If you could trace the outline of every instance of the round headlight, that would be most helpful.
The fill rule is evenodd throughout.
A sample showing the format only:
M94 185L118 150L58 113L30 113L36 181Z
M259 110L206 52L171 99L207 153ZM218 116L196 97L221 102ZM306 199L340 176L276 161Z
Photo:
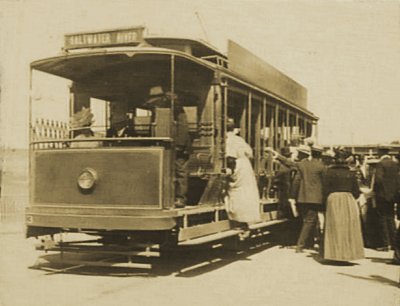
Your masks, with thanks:
M80 174L77 182L79 187L84 190L89 190L93 188L96 182L97 178L97 174L95 170L89 168L85 168Z

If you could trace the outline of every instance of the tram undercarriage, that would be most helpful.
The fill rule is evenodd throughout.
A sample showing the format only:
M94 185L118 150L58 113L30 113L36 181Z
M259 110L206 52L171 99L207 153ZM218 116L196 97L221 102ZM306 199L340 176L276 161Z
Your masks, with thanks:
M183 227L175 227L169 231L92 231L88 230L70 231L66 229L54 229L53 234L40 237L39 241L35 246L37 250L44 251L45 255L39 257L34 267L54 272L64 272L85 267L153 269L165 258L171 258L172 254L182 252L186 253L219 249L242 252L251 244L255 245L261 241L262 246L268 243L265 238L282 225L289 221L284 219L264 221L249 225L246 230L226 219L204 224L189 225L192 217L207 214L221 215L225 210L209 208L208 210L203 207L199 209L190 209L185 212L181 209L176 223ZM31 234L40 233L40 228L31 228ZM264 215L266 219L272 216L271 212ZM189 266L184 269L191 269Z

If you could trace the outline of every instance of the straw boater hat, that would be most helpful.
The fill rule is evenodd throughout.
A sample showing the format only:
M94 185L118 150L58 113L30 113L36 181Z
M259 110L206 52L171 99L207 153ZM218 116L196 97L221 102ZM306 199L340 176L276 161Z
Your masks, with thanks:
M311 148L311 151L317 152L321 152L322 154L323 150L323 147L319 145L313 144Z
M310 147L306 145L300 145L297 149L298 152L301 153L308 155L312 154L311 153Z
M165 95L165 94L162 87L160 86L155 86L150 88L149 93L148 100L147 98L146 104L150 104L155 101L157 100L161 97Z
M151 87L149 91L149 95L147 100L145 104L151 104L156 101L160 101L158 100L162 97L166 97L171 100L172 100L173 97L175 101L176 100L178 99L178 95L174 93L173 95L170 91L165 92L161 86L153 86L155 87Z
M93 118L94 116L91 112L90 108L87 108L83 107L82 110L77 112L71 117L70 122L70 129L73 130L79 130L83 129L90 128L90 127L94 121Z

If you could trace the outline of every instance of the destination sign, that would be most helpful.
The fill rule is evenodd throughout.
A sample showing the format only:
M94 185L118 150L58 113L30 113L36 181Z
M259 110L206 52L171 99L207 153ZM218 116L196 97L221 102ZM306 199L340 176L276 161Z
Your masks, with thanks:
M65 43L64 50L83 48L90 48L103 46L124 45L137 45L143 41L143 35L144 27L136 27L134 28L108 31L85 33L69 34L65 35Z

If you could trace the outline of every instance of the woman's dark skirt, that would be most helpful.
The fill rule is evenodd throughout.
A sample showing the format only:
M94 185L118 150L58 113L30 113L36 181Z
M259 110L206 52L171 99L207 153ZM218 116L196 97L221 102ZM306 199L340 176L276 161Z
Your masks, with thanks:
M329 195L327 202L325 226L324 245L324 259L339 261L350 261L364 258L364 252L362 235L359 211L357 204L351 193L345 192L336 192Z

